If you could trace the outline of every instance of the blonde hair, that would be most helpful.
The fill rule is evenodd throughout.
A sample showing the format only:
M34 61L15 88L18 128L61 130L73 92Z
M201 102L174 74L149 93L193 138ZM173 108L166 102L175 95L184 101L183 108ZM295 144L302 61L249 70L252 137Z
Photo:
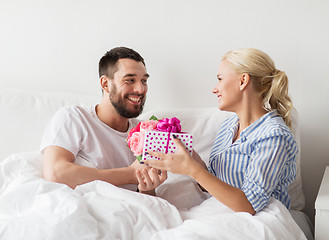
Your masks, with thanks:
M255 89L263 99L263 107L267 110L272 110L276 109L288 127L291 128L291 111L293 107L291 99L288 93L288 78L284 72L277 69L272 59L265 53L257 49L246 48L228 52L224 55L222 60L228 60L231 64L236 73L248 73Z

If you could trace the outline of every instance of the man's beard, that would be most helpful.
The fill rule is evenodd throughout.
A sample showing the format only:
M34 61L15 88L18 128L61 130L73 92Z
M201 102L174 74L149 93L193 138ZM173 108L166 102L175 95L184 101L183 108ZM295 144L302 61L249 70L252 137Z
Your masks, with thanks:
M116 110L119 115L126 118L134 118L138 116L142 113L145 102L146 96L145 98L144 94L131 94L129 95L144 96L141 101L140 105L136 105L132 107L136 110L135 111L131 111L127 109L127 103L125 102L126 94L123 99L117 93L117 89L115 85L113 85L113 88L111 92L110 93L109 98L112 104Z

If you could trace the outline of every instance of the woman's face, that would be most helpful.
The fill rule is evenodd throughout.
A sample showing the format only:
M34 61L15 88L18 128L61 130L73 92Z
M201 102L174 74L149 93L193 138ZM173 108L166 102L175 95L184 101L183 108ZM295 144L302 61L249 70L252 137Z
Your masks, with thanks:
M212 92L218 96L219 109L225 111L231 111L236 112L238 105L241 101L240 81L241 74L235 73L231 66L231 62L224 60L220 63L217 78L218 78L218 82Z

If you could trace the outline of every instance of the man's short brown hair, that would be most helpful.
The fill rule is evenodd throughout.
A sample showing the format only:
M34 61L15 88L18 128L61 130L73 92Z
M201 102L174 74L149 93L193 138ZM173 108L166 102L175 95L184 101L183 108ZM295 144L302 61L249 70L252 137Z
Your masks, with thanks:
M99 63L99 77L103 76L104 75L110 78L111 79L113 79L114 75L114 74L117 70L117 68L116 64L119 59L123 59L125 58L132 59L138 62L142 62L145 67L145 63L143 57L138 53L132 49L125 47L116 47L107 52L106 53L100 60Z

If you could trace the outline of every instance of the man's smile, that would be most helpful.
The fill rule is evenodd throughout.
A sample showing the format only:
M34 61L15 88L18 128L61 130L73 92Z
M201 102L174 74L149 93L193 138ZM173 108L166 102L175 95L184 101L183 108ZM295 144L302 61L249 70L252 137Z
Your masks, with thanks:
M134 104L140 104L142 102L143 96L141 95L142 96L131 95L126 97L130 102L132 102Z

